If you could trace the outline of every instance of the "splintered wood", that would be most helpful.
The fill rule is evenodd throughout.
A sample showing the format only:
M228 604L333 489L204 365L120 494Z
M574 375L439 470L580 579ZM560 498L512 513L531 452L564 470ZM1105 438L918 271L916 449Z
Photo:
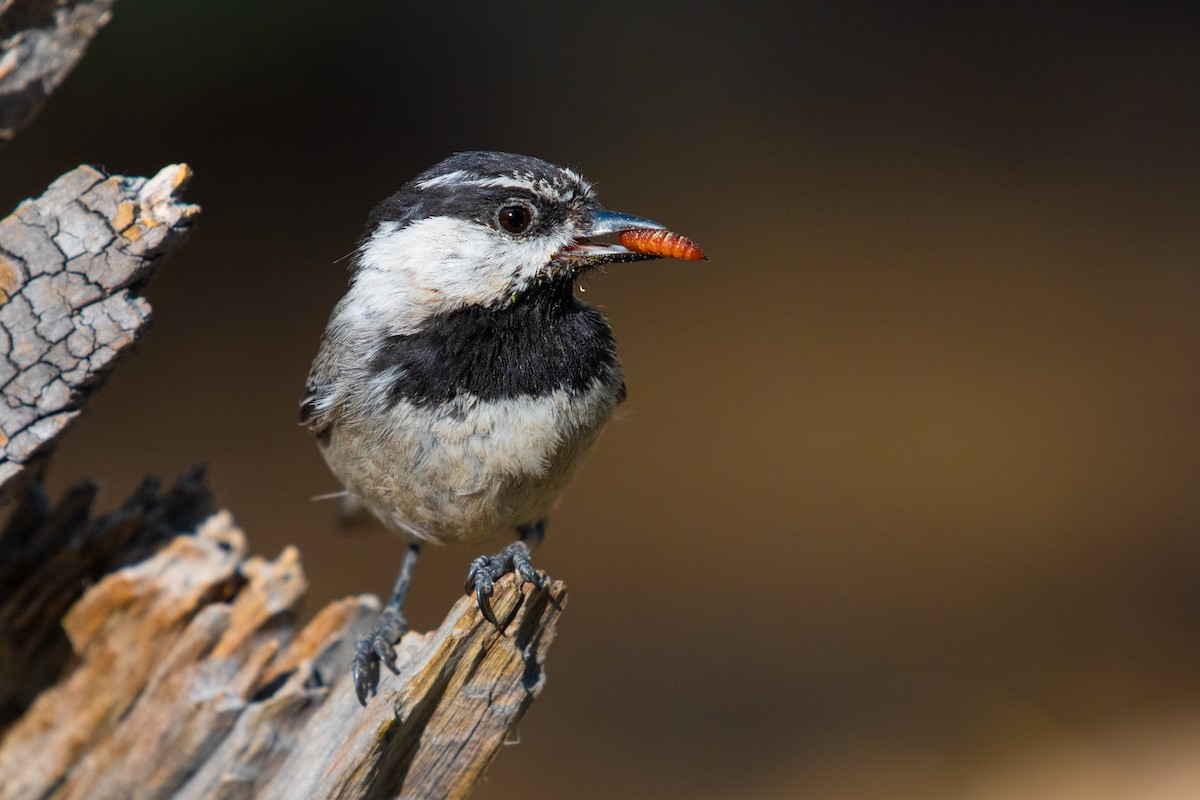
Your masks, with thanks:
M502 631L484 620L470 597L461 598L436 632L407 634L397 648L400 676L384 671L377 695L364 710L356 701L348 670L354 642L369 629L379 608L374 596L355 597L326 606L305 628L296 631L293 618L306 586L297 551L289 548L273 561L247 556L245 538L225 511L206 520L194 534L174 537L149 558L105 576L76 601L62 621L74 653L74 664L11 724L0 741L0 796L3 800L137 798L233 798L466 797L544 684L543 662L567 594L561 582L542 590L502 580L493 601Z
M197 471L166 492L150 479L120 509L92 519L95 485L79 482L54 506L41 495L35 468L119 354L144 331L150 307L134 292L187 230L198 209L177 200L190 171L176 164L150 179L111 177L84 166L62 176L37 200L24 202L0 227L0 504L8 517L0 534L0 800L59 800L466 797L544 684L543 663L567 594L561 582L541 590L501 580L492 603L503 630L486 623L472 598L461 598L436 632L407 634L396 649L401 675L382 672L378 694L363 710L355 697L348 670L355 643L373 624L380 603L370 595L333 602L300 630L295 622L306 584L298 552L289 548L273 561L247 556L245 539L226 512L212 514L211 495Z
M136 292L171 248L183 238L199 209L178 199L191 172L173 164L149 179L110 176L84 166L67 173L0 223L0 505L6 515L0 534L0 800L101 800L311 798L461 798L469 794L544 684L543 664L567 595L563 584L516 587L510 577L498 583L492 602L501 630L484 620L472 598L460 598L436 632L407 634L396 648L400 675L382 672L377 695L364 710L357 702L348 669L355 642L371 628L380 603L369 595L329 604L300 630L295 622L306 584L297 550L289 548L273 561L246 555L246 540L227 512L215 513L199 470L164 492L150 479L120 509L93 519L94 484L78 482L54 505L43 496L36 469L117 357L143 333L151 309ZM113 0L0 0L0 148L28 123L109 18Z

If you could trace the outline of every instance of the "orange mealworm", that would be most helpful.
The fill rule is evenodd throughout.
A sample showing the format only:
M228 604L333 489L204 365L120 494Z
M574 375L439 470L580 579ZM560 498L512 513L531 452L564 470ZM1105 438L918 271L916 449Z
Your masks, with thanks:
M635 253L686 260L708 260L700 248L691 240L681 235L665 230L651 230L641 229L625 231L619 234L619 241L622 246Z

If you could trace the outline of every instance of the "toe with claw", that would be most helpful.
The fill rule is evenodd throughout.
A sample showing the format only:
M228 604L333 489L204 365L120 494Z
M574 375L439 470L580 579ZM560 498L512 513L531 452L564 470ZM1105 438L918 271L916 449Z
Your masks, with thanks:
M416 542L410 542L390 597L379 619L367 636L357 641L351 667L351 671L356 695L361 705L365 707L369 697L375 695L380 675L379 664L383 663L394 674L399 674L395 656L394 644L408 629L407 622L401 610L419 553L420 547Z
M381 614L380 619L368 635L357 641L351 667L352 676L356 695L361 705L366 706L367 700L376 693L380 675L380 663L385 666L394 674L399 674L395 656L394 642L407 630L407 622L399 610L389 607Z
M491 606L490 600L496 581L510 573L514 574L519 585L528 582L541 589L545 584L545 577L531 565L529 548L523 540L510 544L494 556L481 556L473 561L466 580L465 590L468 594L474 591L482 616L499 629L501 626Z

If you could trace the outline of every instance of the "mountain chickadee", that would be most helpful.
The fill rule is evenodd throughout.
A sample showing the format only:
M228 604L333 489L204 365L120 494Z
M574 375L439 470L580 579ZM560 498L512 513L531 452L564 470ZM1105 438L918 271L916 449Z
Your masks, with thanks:
M363 705L377 686L380 662L396 672L393 644L407 627L401 608L421 542L477 543L501 531L515 529L520 538L493 556L478 557L469 568L467 592L474 591L483 616L498 625L489 601L495 582L508 573L541 587L545 577L531 566L529 547L541 541L548 512L626 392L611 330L601 313L575 299L572 285L582 272L603 264L679 255L678 242L691 243L651 221L602 209L591 187L577 172L528 156L489 152L458 153L420 174L374 210L351 261L349 289L333 311L309 375L300 419L315 435L327 464L346 489L390 529L412 541L388 603L372 633L358 642L352 666L356 692ZM676 242L676 250L639 246L650 230ZM590 241L606 234L626 234L629 247Z

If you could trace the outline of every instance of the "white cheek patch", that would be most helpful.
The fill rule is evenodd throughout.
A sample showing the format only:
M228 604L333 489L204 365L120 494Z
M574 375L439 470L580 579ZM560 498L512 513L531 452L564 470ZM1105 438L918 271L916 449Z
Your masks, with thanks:
M347 306L376 322L382 321L392 333L414 332L426 318L466 306L502 303L534 281L544 271L555 254L571 240L567 232L555 237L512 238L484 225L457 218L441 216L422 219L402 227L396 222L383 223L358 252L358 270L350 287L356 302Z

